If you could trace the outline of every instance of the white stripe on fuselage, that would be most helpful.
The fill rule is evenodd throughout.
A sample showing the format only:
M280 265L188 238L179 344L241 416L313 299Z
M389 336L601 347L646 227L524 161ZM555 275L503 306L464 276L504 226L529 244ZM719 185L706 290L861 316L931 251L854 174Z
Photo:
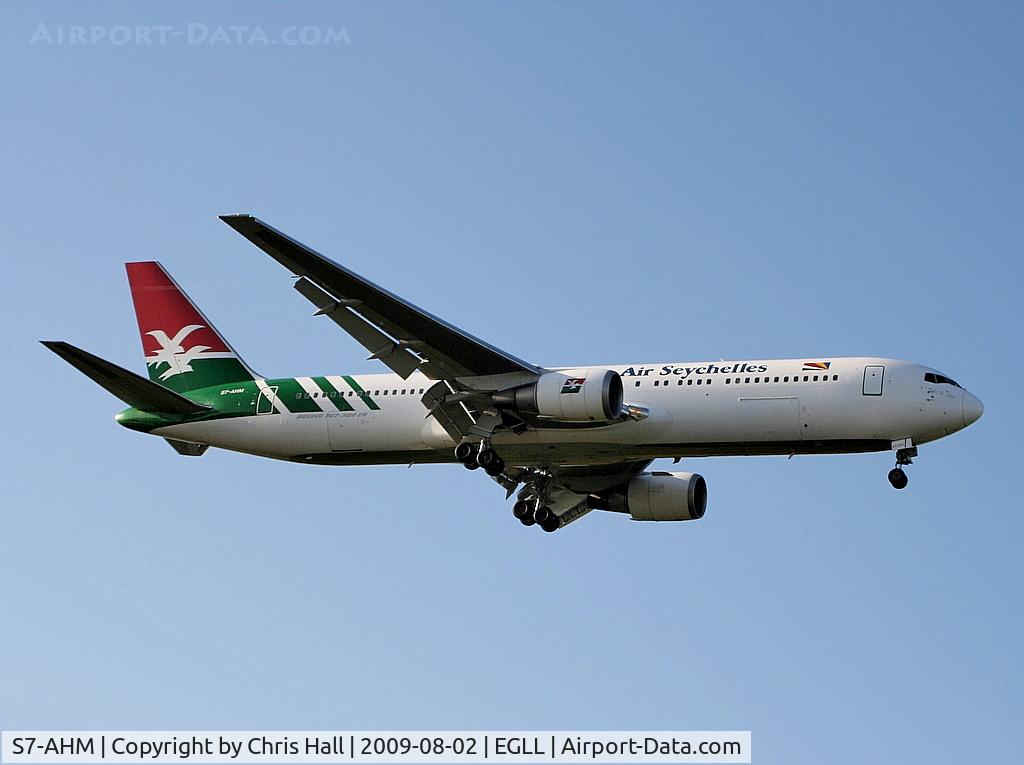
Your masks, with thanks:
M357 409L352 402L356 400L361 400L361 397L355 394L351 386L339 375L328 375L324 378L347 399L354 410Z
M296 381L323 412L332 412L337 411L337 407L328 404L328 400L319 387L310 377L295 377Z
M273 408L276 413L287 413L288 411L280 401L275 390L268 386L264 378L258 378L254 380L257 387L272 404Z

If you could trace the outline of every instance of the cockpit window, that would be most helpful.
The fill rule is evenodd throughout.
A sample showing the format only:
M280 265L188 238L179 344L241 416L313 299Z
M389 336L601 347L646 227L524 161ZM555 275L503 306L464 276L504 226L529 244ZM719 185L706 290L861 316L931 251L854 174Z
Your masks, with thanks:
M930 372L924 374L924 381L936 384L949 384L959 388L963 387L955 381L945 376Z

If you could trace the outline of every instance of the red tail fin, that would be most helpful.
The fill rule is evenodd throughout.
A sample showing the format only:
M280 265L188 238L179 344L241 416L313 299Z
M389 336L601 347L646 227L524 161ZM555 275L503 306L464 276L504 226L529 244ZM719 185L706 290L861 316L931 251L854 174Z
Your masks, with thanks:
M226 383L254 379L254 374L158 262L134 262L125 264L150 378L176 391L186 391Z

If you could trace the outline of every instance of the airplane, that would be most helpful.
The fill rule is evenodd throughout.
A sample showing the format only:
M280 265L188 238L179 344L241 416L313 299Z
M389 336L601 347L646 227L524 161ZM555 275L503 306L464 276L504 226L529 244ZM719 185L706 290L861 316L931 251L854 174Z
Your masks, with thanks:
M340 465L454 463L481 470L515 498L512 513L523 524L554 532L596 509L621 513L639 521L683 521L703 518L708 503L707 483L700 474L649 469L654 459L742 455L838 454L891 451L896 457L887 479L896 490L908 486L905 468L918 454L918 447L966 428L983 415L982 401L940 371L909 361L870 357L677 362L544 368L528 362L471 335L378 286L252 216L220 215L223 221L291 272L296 290L316 307L315 314L333 321L389 369L391 373L265 378L249 367L158 262L125 263L144 352L148 379L62 341L40 342L129 406L115 417L126 428L164 438L180 455L201 456L210 446L303 464Z

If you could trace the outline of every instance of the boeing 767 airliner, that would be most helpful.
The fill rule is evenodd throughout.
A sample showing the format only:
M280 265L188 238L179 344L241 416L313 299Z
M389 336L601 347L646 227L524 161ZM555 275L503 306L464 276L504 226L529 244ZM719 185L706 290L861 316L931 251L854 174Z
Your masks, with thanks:
M640 521L699 520L707 505L707 485L698 473L647 471L653 459L732 455L783 455L894 451L896 461L887 478L897 490L907 486L906 467L922 445L963 429L982 416L982 402L949 377L920 363L875 357L637 363L564 368L538 367L476 338L374 284L249 215L227 215L221 219L293 273L297 291L392 371L388 374L266 378L253 372L157 262L126 263L149 380L64 342L44 341L45 345L128 405L115 419L125 427L164 438L182 455L200 456L210 446L319 466L454 462L483 471L517 499L512 512L521 523L553 532L595 509L625 513Z

